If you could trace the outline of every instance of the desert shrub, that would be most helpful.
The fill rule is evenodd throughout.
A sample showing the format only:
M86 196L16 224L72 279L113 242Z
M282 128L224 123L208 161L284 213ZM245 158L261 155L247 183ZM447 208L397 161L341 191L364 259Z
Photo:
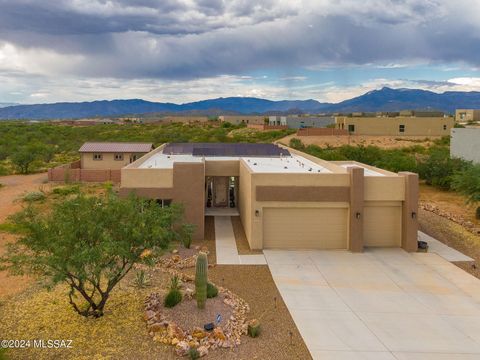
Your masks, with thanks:
M420 177L426 180L427 185L432 185L447 190L451 189L453 176L454 174L463 170L469 166L469 163L461 159L455 158L450 158L449 149L441 147L435 147L430 150L430 153L419 162L418 167L418 172Z
M301 150L303 150L305 147L303 143L300 139L296 138L291 138L289 142L289 146L294 149Z
M3 222L5 223L0 223L0 232L5 232L15 234L19 234L25 231L26 230L17 224L9 222Z
M150 285L150 281L147 275L144 270L139 270L135 275L134 283L136 287L140 288L144 288Z
M177 289L171 289L167 294L164 300L164 306L170 308L174 307L175 306L182 301L182 293Z
M52 190L52 193L61 196L66 196L72 194L76 194L80 193L80 186L78 185L73 185L69 186L57 187Z
M217 296L218 294L218 290L216 286L209 282L207 284L207 298L213 298Z
M180 303L182 299L182 295L180 291L180 283L179 278L177 275L173 275L170 280L169 291L166 296L164 300L164 306L170 308L174 307L175 306L179 303Z
M480 165L471 165L461 171L452 176L452 185L453 189L467 197L467 202L475 204L480 202ZM477 207L476 213L476 217L480 219L480 211Z
M195 360L200 358L200 355L197 349L193 347L189 349L188 354L188 355L191 360Z
M179 231L179 237L185 248L190 249L192 241L192 237L195 227L194 225L188 224L189 225L185 225L181 231Z
M34 192L30 192L24 195L22 199L27 202L32 202L41 201L45 200L46 197L44 193L39 191L32 191Z
M6 354L7 350L8 349L2 348L0 348L0 360L6 360L8 359Z

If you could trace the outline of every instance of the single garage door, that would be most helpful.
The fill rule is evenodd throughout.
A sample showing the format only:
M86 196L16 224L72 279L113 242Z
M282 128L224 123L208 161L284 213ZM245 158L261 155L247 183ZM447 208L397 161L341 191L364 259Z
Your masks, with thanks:
M402 210L400 205L396 206L364 206L364 245L374 247L401 247L402 215Z
M348 210L344 208L268 208L263 210L263 248L289 248L330 249L347 249L347 220Z

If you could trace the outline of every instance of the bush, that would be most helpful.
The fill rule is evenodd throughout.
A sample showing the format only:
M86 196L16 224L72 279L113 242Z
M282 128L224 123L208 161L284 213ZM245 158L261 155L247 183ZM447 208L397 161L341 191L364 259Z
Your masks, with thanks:
M52 193L58 195L62 196L66 196L72 194L76 194L80 193L80 186L78 185L71 185L73 186L69 186L57 187L52 190Z
M467 197L467 202L472 204L480 202L480 165L470 165L462 171L455 174L452 179L452 188ZM478 209L477 214L478 216Z
M305 148L305 147L301 140L297 138L291 138L289 144L290 147L294 149L300 150L304 150Z
M23 198L24 201L31 202L41 201L45 200L46 197L44 193L39 191L33 191L35 192L30 192L24 195Z
M435 147L430 150L430 154L418 164L418 169L419 175L422 179L426 179L426 184L436 186L445 190L450 190L452 187L452 181L454 174L463 170L469 166L469 163L463 160L455 158L450 158L449 149L445 148Z
M7 350L3 348L0 348L0 360L6 360L8 359L6 355Z
M197 349L192 347L193 348L190 348L188 352L188 357L189 355L190 359L194 360L200 358L200 355Z
M134 283L136 287L140 288L144 288L148 286L150 282L148 277L144 270L140 270L140 271L136 273Z
M216 286L209 282L207 284L207 298L213 298L217 296L218 294L218 290Z
M171 289L166 296L164 302L164 306L170 308L174 307L175 306L182 301L182 296L181 292L177 289Z

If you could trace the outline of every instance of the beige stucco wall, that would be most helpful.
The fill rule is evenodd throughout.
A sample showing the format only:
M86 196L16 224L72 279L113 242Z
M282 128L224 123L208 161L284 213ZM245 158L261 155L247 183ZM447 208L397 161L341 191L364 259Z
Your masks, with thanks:
M123 155L123 160L119 161L114 159L114 153L102 153L102 160L93 160L94 153L81 153L81 168L84 169L120 169L126 165L130 164L130 157L133 153L118 153ZM138 158L142 157L145 153L136 153L137 157Z
M458 122L479 121L480 121L480 109L457 109L455 115L455 120Z
M137 168L127 168L129 167L121 169L121 186L127 188L173 188L173 169L159 169Z
M241 221L247 238L249 242L252 238L252 222L254 215L252 209L252 205L253 197L251 173L244 162L240 162L239 167L238 205Z
M348 130L348 125L355 125L355 131L351 134L360 135L373 135L396 136L445 136L449 135L451 129L454 125L454 119L451 117L403 117L335 117L336 128ZM399 132L399 125L405 125L405 132ZM442 128L446 124L446 129Z
M214 160L205 161L205 176L239 176L239 160L230 160L222 161Z

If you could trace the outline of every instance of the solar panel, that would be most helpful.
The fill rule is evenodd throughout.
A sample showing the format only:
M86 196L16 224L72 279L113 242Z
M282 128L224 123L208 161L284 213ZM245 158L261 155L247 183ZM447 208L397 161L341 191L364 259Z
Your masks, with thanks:
M163 152L167 154L179 155L184 154L190 154L194 156L229 156L233 157L240 156L264 156L273 157L288 156L290 155L289 151L274 144L235 143L171 143L166 145Z

